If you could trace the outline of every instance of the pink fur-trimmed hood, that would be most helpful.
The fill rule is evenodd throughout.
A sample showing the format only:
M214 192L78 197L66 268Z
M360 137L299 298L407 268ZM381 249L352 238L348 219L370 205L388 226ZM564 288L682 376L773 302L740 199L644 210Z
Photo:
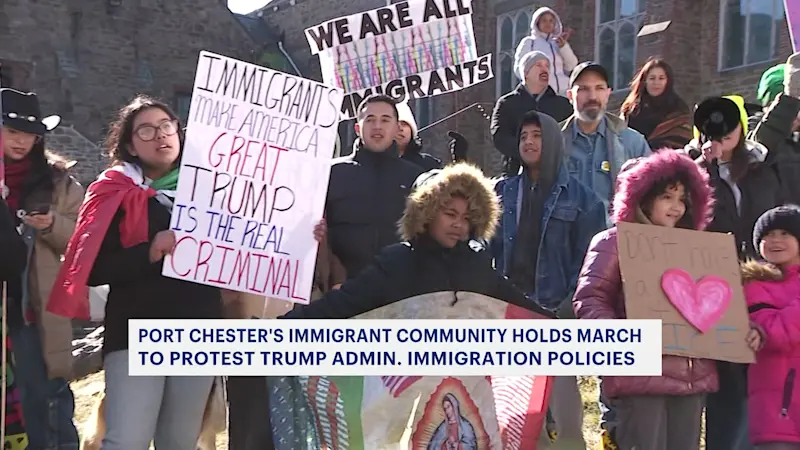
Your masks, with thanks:
M713 210L714 198L707 173L685 154L671 149L662 149L647 157L641 158L634 164L626 164L625 170L620 172L617 179L617 190L614 197L612 219L614 223L623 222L636 222L637 211L643 198L652 187L660 180L673 177L677 174L683 174L689 184L686 188L691 202L691 214L693 221L693 228L697 230L704 230L713 217Z

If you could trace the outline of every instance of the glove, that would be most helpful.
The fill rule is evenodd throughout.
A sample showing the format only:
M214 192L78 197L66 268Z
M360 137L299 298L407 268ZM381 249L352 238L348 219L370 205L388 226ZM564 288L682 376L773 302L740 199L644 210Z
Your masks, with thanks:
M800 51L791 55L787 60L787 65L784 76L784 93L795 98L800 98Z
M447 133L451 139L449 146L452 162L459 162L467 160L468 147L469 147L467 139L461 134L452 130Z

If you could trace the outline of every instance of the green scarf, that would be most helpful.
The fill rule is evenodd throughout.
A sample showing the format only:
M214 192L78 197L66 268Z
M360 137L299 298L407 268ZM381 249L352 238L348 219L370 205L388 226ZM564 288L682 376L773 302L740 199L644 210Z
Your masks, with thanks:
M153 189L157 191L166 190L176 190L177 188L179 172L179 167L171 171L162 177L152 182L150 186Z

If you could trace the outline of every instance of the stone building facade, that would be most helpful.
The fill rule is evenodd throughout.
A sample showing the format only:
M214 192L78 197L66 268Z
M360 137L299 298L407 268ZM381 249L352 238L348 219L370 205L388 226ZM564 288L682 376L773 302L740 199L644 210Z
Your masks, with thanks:
M95 0L3 0L0 11L0 69L5 83L40 92L45 110L63 115L66 127L53 136L54 149L80 161L76 169L85 181L104 164L98 145L115 110L137 92L151 93L166 99L183 113L187 112L198 51L205 49L320 80L319 59L311 54L302 30L333 18L383 6L387 0L353 0L349 2L323 2L319 0L275 0L245 20L229 13L223 0ZM620 104L631 75L651 54L664 57L675 67L677 89L688 102L695 102L710 94L739 93L754 101L756 84L763 70L792 53L781 0L551 0L532 3L527 0L475 0L473 23L479 54L493 53L496 79L453 93L413 103L420 128L463 109L469 109L421 132L427 151L443 158L447 153L446 131L456 129L470 140L470 158L492 172L499 169L499 154L493 149L487 125L495 99L515 85L509 57L521 37L528 33L531 13L539 6L550 6L559 12L565 25L576 30L570 41L580 60L597 59L616 74L614 104ZM339 126L345 142L353 142L352 120Z
M48 145L58 152L79 162L73 169L83 182L91 181L107 162L101 156L100 143L116 110L138 93L158 96L183 112L187 111L198 54L203 49L251 61L259 49L228 9L225 0L98 0L89 2L81 0L3 0L0 4L0 60L3 85L38 92L45 113L59 113L64 119L62 126L51 138Z

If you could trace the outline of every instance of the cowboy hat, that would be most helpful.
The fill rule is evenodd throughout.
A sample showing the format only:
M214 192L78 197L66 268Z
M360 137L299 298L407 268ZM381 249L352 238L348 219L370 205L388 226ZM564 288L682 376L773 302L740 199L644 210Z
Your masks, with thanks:
M56 128L61 123L61 117L57 115L51 115L46 117L42 117L38 96L33 92L26 93L10 88L2 88L0 91L0 108L2 108L2 124L16 130L37 135L42 135Z

